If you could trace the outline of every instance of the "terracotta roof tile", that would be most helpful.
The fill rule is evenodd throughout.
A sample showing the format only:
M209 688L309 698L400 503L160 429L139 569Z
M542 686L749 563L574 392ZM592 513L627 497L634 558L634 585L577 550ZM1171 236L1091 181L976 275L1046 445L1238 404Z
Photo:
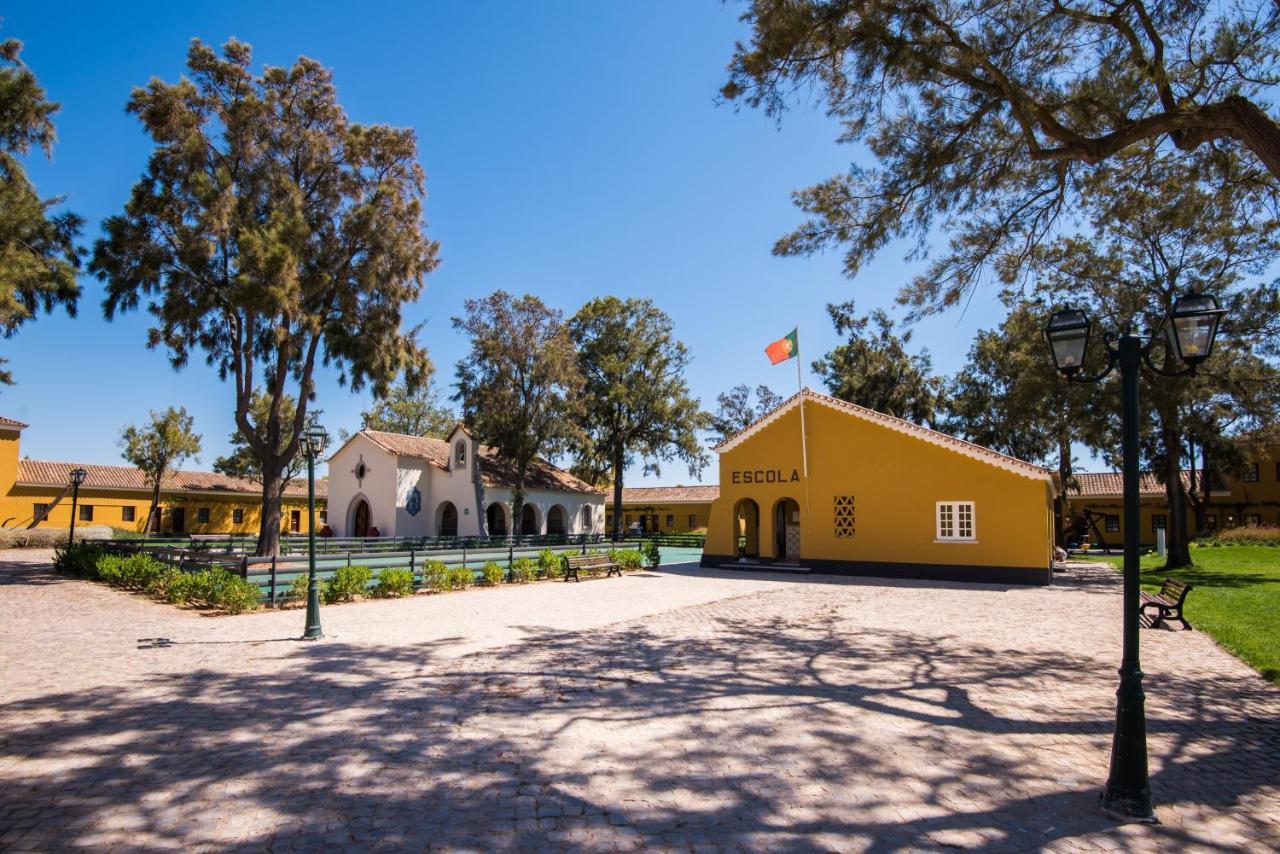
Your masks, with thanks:
M624 503L669 504L676 503L703 503L713 501L719 497L720 489L719 485L696 485L692 486L658 487L623 487L622 499Z
M71 470L79 466L88 472L82 489L104 489L145 490L149 488L142 473L133 467L22 459L18 464L16 484L26 486L62 487L68 484ZM262 487L249 479L232 477L212 472L178 470L167 473L162 483L162 492L222 492L259 495ZM295 478L286 489L285 494L290 497L305 497L307 490L305 479ZM316 480L316 498L327 497L327 480Z
M9 418L4 416L0 416L0 428L15 428L20 430L28 427L29 425L15 419Z
M444 440L432 437L424 437L365 429L359 432L380 448L396 455L426 460L442 470L448 470L450 461L450 444ZM540 458L535 459L526 475L526 489L578 492L600 494L601 490L595 488L571 474ZM495 449L486 445L479 445L479 453L482 458L481 470L485 487L511 488L517 479L514 466L500 457Z
M1074 474L1075 485L1068 488L1068 496L1081 497L1108 496L1118 496L1123 494L1123 478L1121 473L1115 472L1096 472ZM1166 491L1164 485L1155 474L1148 472L1141 472L1139 484L1139 494L1143 496L1164 496ZM1224 492L1229 489L1219 474L1215 473L1211 475L1211 492ZM1182 471L1181 476L1184 489L1191 490L1190 472ZM1199 470L1197 470L1197 485L1199 482Z

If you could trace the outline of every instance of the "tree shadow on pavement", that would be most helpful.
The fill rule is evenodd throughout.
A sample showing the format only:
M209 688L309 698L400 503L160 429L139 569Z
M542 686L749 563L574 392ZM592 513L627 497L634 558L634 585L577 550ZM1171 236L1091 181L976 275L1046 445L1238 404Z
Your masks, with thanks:
M1102 836L1118 844L1133 830L1117 829L1096 810L1097 786L1105 779L1111 703L1110 666L1067 650L1050 653L1006 650L934 633L852 628L835 606L794 617L750 614L716 603L607 629L565 634L528 626L529 640L464 659L436 659L447 644L390 647L324 642L285 649L270 667L161 672L130 685L48 695L0 707L0 847L23 842L45 850L118 845L139 850L197 846L310 850L330 846L594 850L611 846L890 850L949 847L1014 851ZM1273 806L1280 767L1277 690L1257 679L1208 684L1173 675L1158 683L1187 713L1151 709L1156 797L1213 813L1234 810L1246 840L1276 831L1275 818L1244 808L1259 800ZM1237 845L1190 822L1140 830L1160 845L1231 849ZM1063 703L1057 686L1071 686L1076 705Z

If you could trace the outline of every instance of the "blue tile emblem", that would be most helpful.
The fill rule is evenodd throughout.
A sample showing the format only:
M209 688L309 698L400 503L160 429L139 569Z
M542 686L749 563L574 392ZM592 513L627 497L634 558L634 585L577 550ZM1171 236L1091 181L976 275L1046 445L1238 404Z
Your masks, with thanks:
M415 516L421 511L422 505L422 499L420 491L416 486L409 493L406 500L405 509L410 516Z

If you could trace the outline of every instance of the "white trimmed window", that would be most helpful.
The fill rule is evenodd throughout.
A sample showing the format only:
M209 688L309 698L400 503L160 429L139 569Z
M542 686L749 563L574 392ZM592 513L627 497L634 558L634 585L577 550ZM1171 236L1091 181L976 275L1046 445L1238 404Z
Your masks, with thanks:
M940 541L976 541L975 510L974 501L948 501L936 503L936 538Z

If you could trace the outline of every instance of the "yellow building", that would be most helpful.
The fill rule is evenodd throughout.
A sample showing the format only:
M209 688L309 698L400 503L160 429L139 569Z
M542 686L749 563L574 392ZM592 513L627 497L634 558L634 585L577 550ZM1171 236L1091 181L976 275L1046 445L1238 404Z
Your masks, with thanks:
M29 425L0 416L0 527L17 528L37 527L68 528L71 520L72 494L69 485L71 471L80 466L87 474L77 502L77 526L102 525L139 532L143 531L152 493L141 472L132 467L20 459L19 446L21 432ZM201 471L177 471L167 474L161 486L161 533L215 534L257 534L259 522L261 487L249 480ZM286 491L283 510L282 532L307 533L306 482L293 481ZM316 481L318 524L324 524L325 481Z
M719 485L695 485L668 487L624 487L622 492L623 524L624 531L638 530L644 533L701 533L707 530L711 504L719 495ZM612 531L613 519L611 505L607 505L606 531Z
M1225 477L1211 470L1208 499L1204 519L1206 532L1245 526L1280 526L1280 447L1261 452L1240 472ZM1068 542L1120 548L1123 544L1123 524L1122 477L1118 472L1079 473L1066 492L1071 516L1068 526ZM1155 545L1157 529L1166 528L1169 515L1165 487L1154 474L1143 472L1140 479L1140 545ZM1184 491L1197 491L1203 491L1202 470L1182 472ZM1196 516L1189 500L1186 504L1187 536L1196 536Z
M1025 584L1049 583L1052 557L1056 476L1052 471L940 433L806 389L716 448L720 456L720 496L712 503L703 566L740 566L780 564L827 573ZM801 405L805 426L808 478L801 437Z

